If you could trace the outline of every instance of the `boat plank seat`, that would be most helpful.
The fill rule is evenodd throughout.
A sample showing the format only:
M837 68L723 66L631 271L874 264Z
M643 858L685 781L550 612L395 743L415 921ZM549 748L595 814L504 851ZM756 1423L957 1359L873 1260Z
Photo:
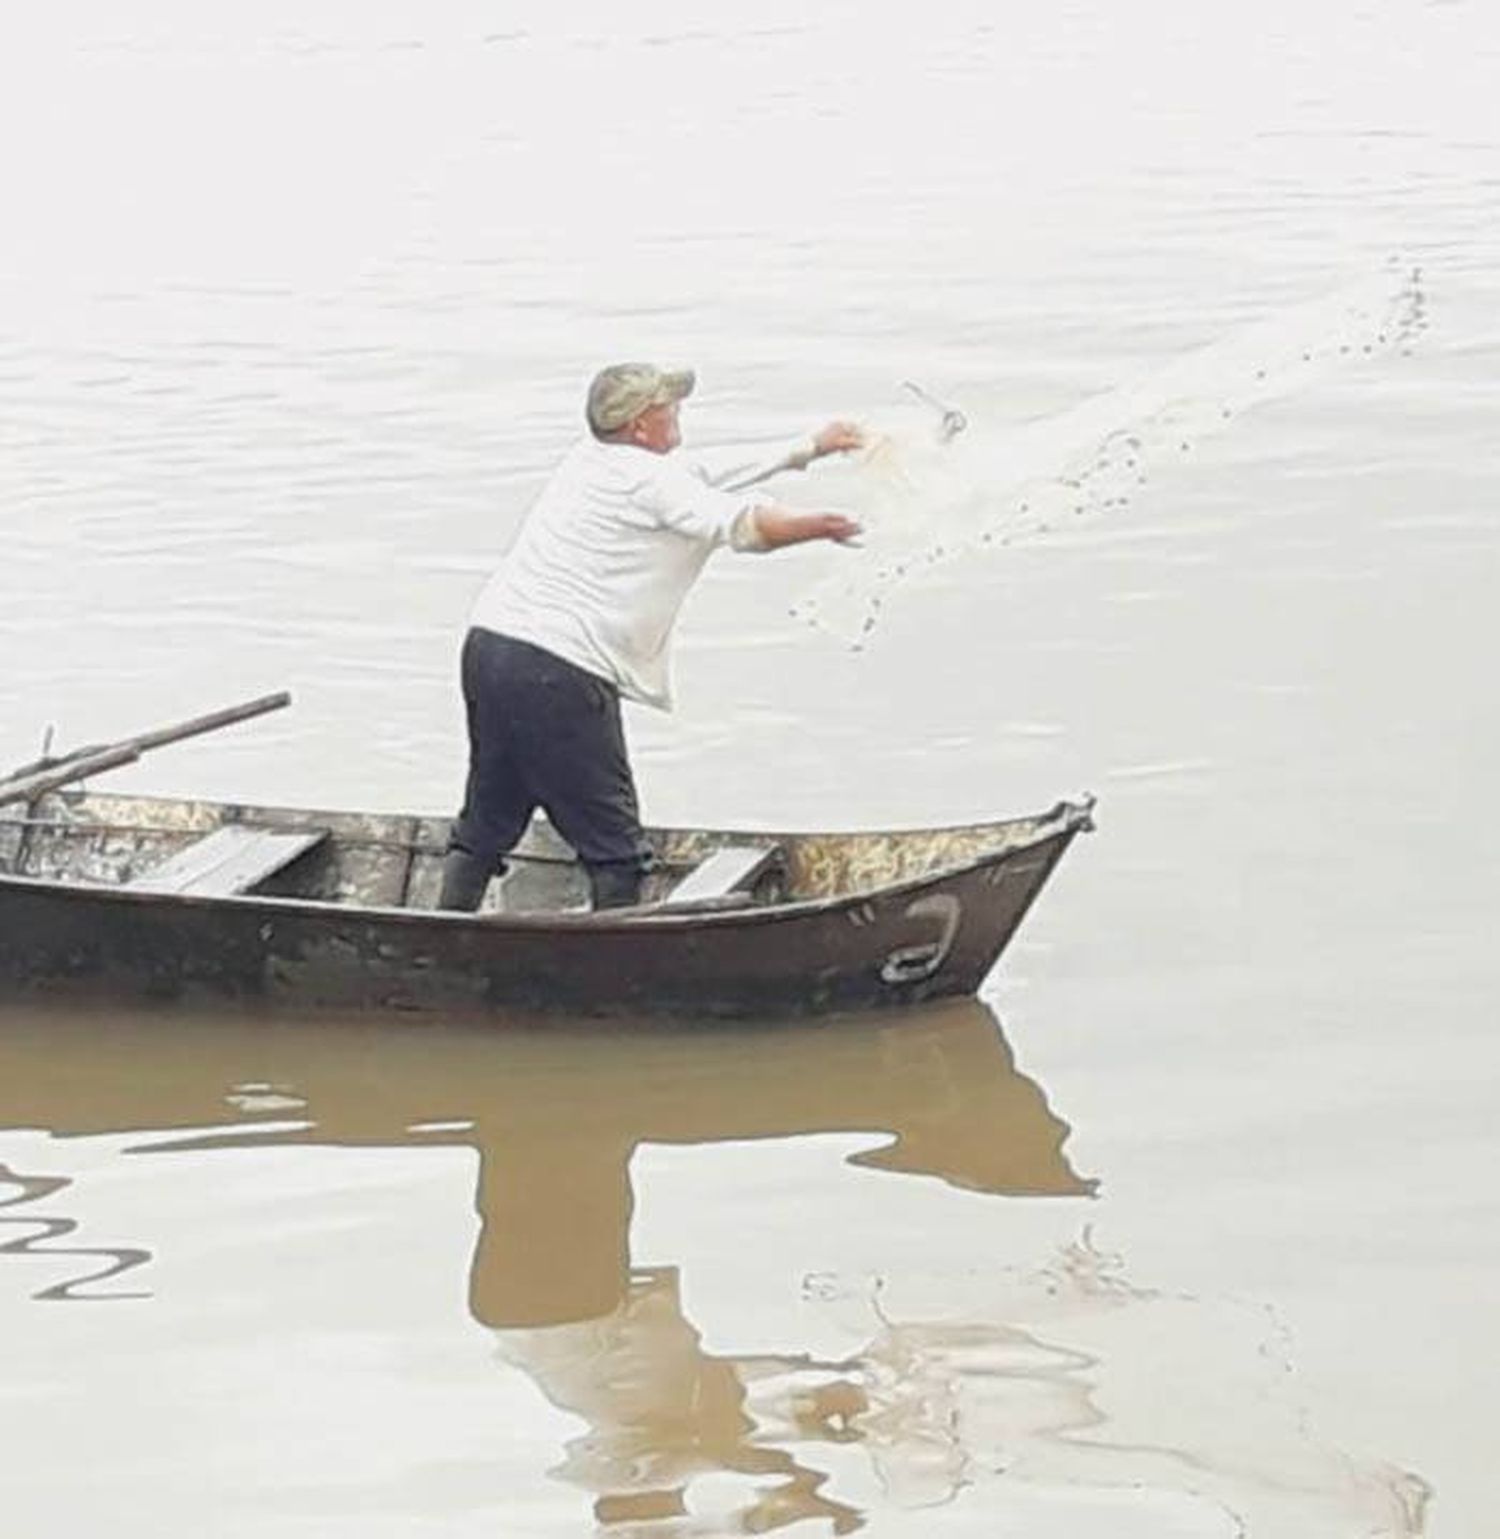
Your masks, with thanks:
M666 900L669 904L692 903L728 897L737 893L748 893L760 877L785 863L781 846L774 845L728 845L717 848L700 861L686 877L673 888Z
M327 829L299 830L272 829L243 824L225 824L169 857L164 863L124 884L131 890L175 895L225 897L245 893L327 838Z

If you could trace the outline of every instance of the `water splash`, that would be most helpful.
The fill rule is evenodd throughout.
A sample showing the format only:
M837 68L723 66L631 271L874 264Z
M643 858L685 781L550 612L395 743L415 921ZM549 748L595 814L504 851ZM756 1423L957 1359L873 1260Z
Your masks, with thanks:
M1293 394L1342 367L1380 355L1407 352L1427 323L1421 269L1395 264L1379 274L1241 329L1142 378L1058 414L1019 426L972 423L919 387L907 387L929 408L919 429L877 436L854 467L846 500L867 526L860 548L847 553L834 574L792 605L791 615L860 648L875 629L890 590L931 567L979 551L1034 539L1089 517L1117 517L1131 506L1153 471L1179 460L1252 407Z
M1319 1439L1295 1393L1296 1370L1290 1332L1272 1309L1256 1302L1164 1292L1132 1284L1121 1257L1099 1249L1088 1230L1037 1270L923 1278L824 1278L804 1295L830 1342L847 1344L850 1367L840 1376L855 1407L849 1419L893 1505L929 1508L980 1486L988 1509L1013 1514L1028 1531L1112 1536L1178 1534L1196 1539L1420 1539L1432 1491L1418 1475L1380 1460L1360 1459Z

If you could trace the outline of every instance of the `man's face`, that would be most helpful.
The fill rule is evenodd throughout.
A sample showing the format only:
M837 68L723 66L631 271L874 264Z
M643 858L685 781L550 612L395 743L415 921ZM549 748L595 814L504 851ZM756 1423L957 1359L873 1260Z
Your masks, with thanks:
M679 417L680 403L674 401L650 407L635 418L631 426L631 438L634 443L655 453L667 453L679 446L681 439Z

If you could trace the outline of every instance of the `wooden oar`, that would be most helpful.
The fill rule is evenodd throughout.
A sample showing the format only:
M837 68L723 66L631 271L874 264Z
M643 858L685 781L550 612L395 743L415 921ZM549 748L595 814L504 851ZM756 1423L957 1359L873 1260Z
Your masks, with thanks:
M49 791L133 762L149 750L208 732L285 707L290 703L290 693L283 691L115 742L90 746L60 757L40 761L0 781L0 805L30 801Z
M51 790L136 761L141 756L136 749L123 745L117 748L71 757L52 768L0 781L0 806L18 802L31 802Z

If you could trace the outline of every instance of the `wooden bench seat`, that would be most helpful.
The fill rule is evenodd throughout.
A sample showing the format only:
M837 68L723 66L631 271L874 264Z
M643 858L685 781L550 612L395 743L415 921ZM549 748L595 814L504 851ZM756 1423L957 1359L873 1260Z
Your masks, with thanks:
M125 884L130 890L177 895L224 897L245 893L327 838L326 829L289 830L272 829L243 824L225 824L181 850L156 867Z
M665 904L673 907L728 898L736 893L749 893L759 878L784 864L784 855L779 845L735 845L720 847L705 857L664 899Z

